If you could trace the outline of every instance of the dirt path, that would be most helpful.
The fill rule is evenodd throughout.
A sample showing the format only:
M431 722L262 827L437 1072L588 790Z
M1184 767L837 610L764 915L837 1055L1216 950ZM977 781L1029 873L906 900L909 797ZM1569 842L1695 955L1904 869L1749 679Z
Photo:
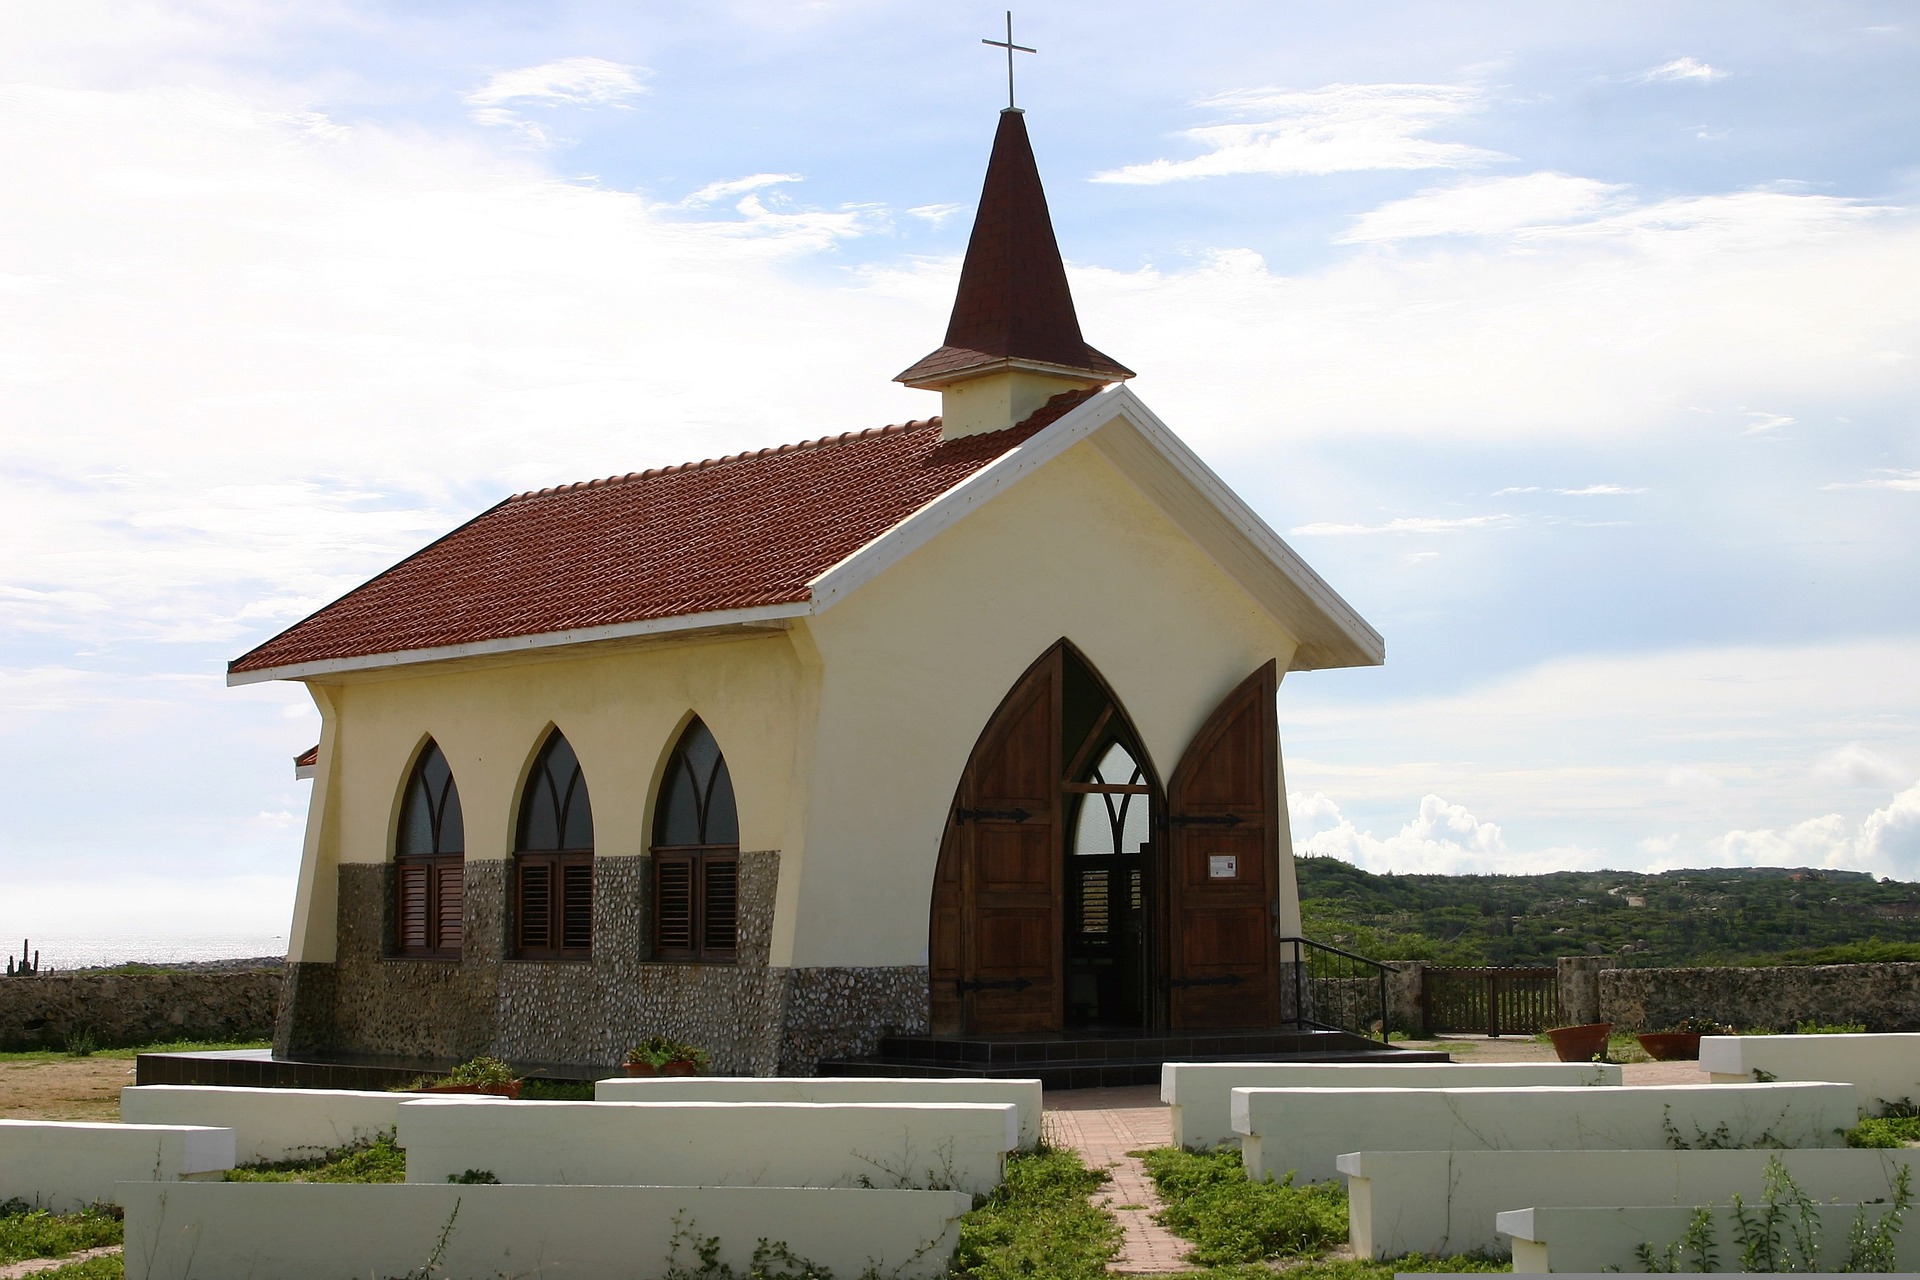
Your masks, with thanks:
M59 1258L43 1259L30 1259L16 1263L0 1265L0 1280L20 1280L24 1277L98 1257L119 1254L122 1246L108 1246L100 1248L84 1250Z
M0 1061L0 1118L114 1122L119 1120L119 1090L134 1083L134 1062L129 1058L59 1058L43 1060Z

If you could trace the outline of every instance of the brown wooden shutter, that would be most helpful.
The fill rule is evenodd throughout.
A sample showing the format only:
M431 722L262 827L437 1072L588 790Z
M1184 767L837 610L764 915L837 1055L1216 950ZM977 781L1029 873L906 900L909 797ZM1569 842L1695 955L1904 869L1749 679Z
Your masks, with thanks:
M403 954L423 952L429 949L429 912L430 866L424 863L403 861L396 864L396 939L398 951Z
M436 952L458 955L461 950L463 936L464 860L457 856L439 860L434 870L436 936L430 942Z
M559 867L561 885L559 946L566 951L583 953L590 950L592 941L592 913L593 867L591 855L582 858L563 860Z
M694 859L690 854L655 854L656 959L687 959L695 957L694 920Z
M1174 774L1169 791L1168 884L1170 936L1168 950L1172 1025L1179 1030L1279 1025L1279 950L1276 938L1280 810L1276 708L1277 668L1271 661L1245 680L1221 703L1189 747Z
M1030 670L989 723L963 777L953 828L962 874L962 974L954 986L963 999L962 1023L967 1031L985 1033L1060 1029L1063 1018L1060 934L1062 853L1058 843L1060 651L1057 647Z
M520 950L534 951L548 949L553 945L553 865L550 860L522 857L518 865L517 925L518 943Z
M700 950L702 958L711 960L734 959L737 953L737 930L738 864L735 856L710 854L702 857L701 929Z

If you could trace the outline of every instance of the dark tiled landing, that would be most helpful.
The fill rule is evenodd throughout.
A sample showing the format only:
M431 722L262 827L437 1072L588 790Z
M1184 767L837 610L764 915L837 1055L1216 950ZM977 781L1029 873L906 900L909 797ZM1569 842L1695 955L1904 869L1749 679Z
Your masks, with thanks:
M821 1075L934 1077L1039 1078L1048 1089L1077 1089L1158 1083L1165 1062L1426 1062L1450 1060L1445 1052L1400 1050L1342 1031L1263 1030L1162 1035L1042 1033L987 1036L904 1036L883 1038L876 1054L860 1059L822 1062Z

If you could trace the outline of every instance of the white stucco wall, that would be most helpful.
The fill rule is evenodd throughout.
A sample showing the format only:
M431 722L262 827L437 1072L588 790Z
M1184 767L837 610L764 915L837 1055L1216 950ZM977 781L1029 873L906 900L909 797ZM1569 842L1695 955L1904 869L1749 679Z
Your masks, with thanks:
M1287 670L1294 640L1088 440L1029 476L804 626L819 654L822 680L805 852L789 958L796 966L925 964L931 889L944 823L961 774L986 722L1025 670L1062 636L1073 642L1111 686L1134 723L1163 786L1206 718L1235 686L1271 658ZM1297 932L1297 907L1290 858L1282 858L1283 928ZM782 963L782 936L775 933L775 963Z
M399 1103L422 1095L398 1092L208 1086L149 1085L121 1089L121 1119L129 1124L219 1126L235 1133L235 1158L241 1163L309 1158L372 1138L395 1127Z
M235 1134L227 1128L13 1120L0 1119L0 1201L18 1198L34 1206L61 1213L78 1211L93 1203L118 1203L117 1184L142 1180L166 1182L217 1174L235 1165Z
M952 1102L1010 1104L1017 1109L1020 1148L1029 1150L1040 1142L1043 1106L1041 1081L1010 1079L841 1077L768 1077L758 1078L704 1076L690 1077L611 1078L595 1082L595 1101L666 1102L670 1101L819 1103L824 1102Z
M695 713L706 722L725 754L736 791L742 850L790 850L790 787L807 767L799 726L812 686L787 634L773 631L746 637L638 644L628 648L410 669L316 690L324 706L331 705L316 772L313 819L289 958L321 962L335 958L334 869L343 863L379 863L391 857L402 791L413 760L429 734L446 756L460 792L468 860L510 858L522 781L550 726L561 729L579 758L592 801L597 855L626 856L646 851L657 781L686 721Z
M1700 1046L1700 1069L1709 1073L1713 1083L1746 1083L1758 1079L1840 1081L1855 1084L1867 1114L1878 1115L1886 1102L1920 1101L1920 1033L1883 1033L1871 1034L1734 1036L1703 1037Z

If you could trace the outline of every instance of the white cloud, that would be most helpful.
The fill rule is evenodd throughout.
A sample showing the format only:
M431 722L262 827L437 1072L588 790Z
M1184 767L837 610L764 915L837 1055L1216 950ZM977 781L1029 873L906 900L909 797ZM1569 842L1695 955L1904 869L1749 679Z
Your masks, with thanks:
M1599 867L1598 854L1570 847L1518 852L1510 848L1500 825L1478 819L1464 807L1429 793L1420 799L1416 816L1384 838L1360 829L1325 794L1289 794L1288 802L1296 856L1333 856L1374 872L1449 874L1512 874Z
M1225 94L1200 102L1200 107L1224 112L1241 119L1187 130L1185 136L1206 147L1205 154L1186 160L1157 159L1095 174L1095 182L1147 184L1238 174L1300 175L1373 170L1406 170L1471 167L1505 159L1502 154L1456 142L1437 141L1423 136L1442 124L1473 114L1485 105L1481 90L1467 86L1419 84L1335 84L1312 90L1256 89Z
M464 96L476 123L514 129L531 142L544 145L553 141L548 131L523 113L528 107L585 106L623 107L627 100L649 91L640 77L644 69L593 57L579 56L555 60L538 65L495 72L483 85Z
M734 179L714 182L700 188L681 201L679 207L692 208L707 206L737 195L742 195L776 185L801 182L803 175L764 173Z
M1641 83L1661 81L1694 81L1706 83L1725 78L1728 73L1690 56L1684 56L1644 71L1638 78Z
M1832 786L1868 787L1884 790L1896 787L1914 775L1902 761L1857 742L1850 742L1823 753L1815 762L1811 770L1814 781Z
M1768 433L1787 426L1795 425L1796 420L1793 416L1777 414L1761 411L1748 411L1746 416L1753 421L1742 431L1742 435L1752 435Z
M1552 490L1555 494L1567 496L1618 496L1639 494L1647 491L1644 487L1631 487L1607 483L1597 483L1578 488L1561 488Z
M954 216L965 211L966 206L955 203L938 203L907 208L906 213L927 222L933 227L937 228L943 225Z
M1908 763L1920 755L1920 637L1797 646L1708 648L1649 653L1566 657L1445 694L1361 701L1291 676L1281 690L1280 714L1290 787L1332 797L1362 830L1393 821L1422 795L1440 795L1476 814L1495 814L1514 847L1566 843L1571 832L1617 867L1649 866L1642 839L1670 835L1680 842L1661 865L1684 866L1740 848L1803 849L1826 827L1806 827L1811 815L1858 812L1863 788L1882 794L1913 780ZM1880 856L1858 841L1807 859L1817 866ZM1919 862L1901 873L1920 876Z
M1920 470L1890 469L1876 469L1872 475L1861 481L1830 483L1821 487L1828 490L1869 489L1920 492Z
M1626 186L1550 172L1482 179L1421 191L1413 196L1387 203L1358 217L1338 242L1352 244L1384 243L1431 237L1504 235L1595 218L1622 206Z
M1377 525L1323 522L1294 527L1289 532L1299 536L1337 536L1383 534L1425 534L1458 532L1467 530L1502 526L1511 523L1512 517L1502 514L1458 518L1412 517L1399 518Z

